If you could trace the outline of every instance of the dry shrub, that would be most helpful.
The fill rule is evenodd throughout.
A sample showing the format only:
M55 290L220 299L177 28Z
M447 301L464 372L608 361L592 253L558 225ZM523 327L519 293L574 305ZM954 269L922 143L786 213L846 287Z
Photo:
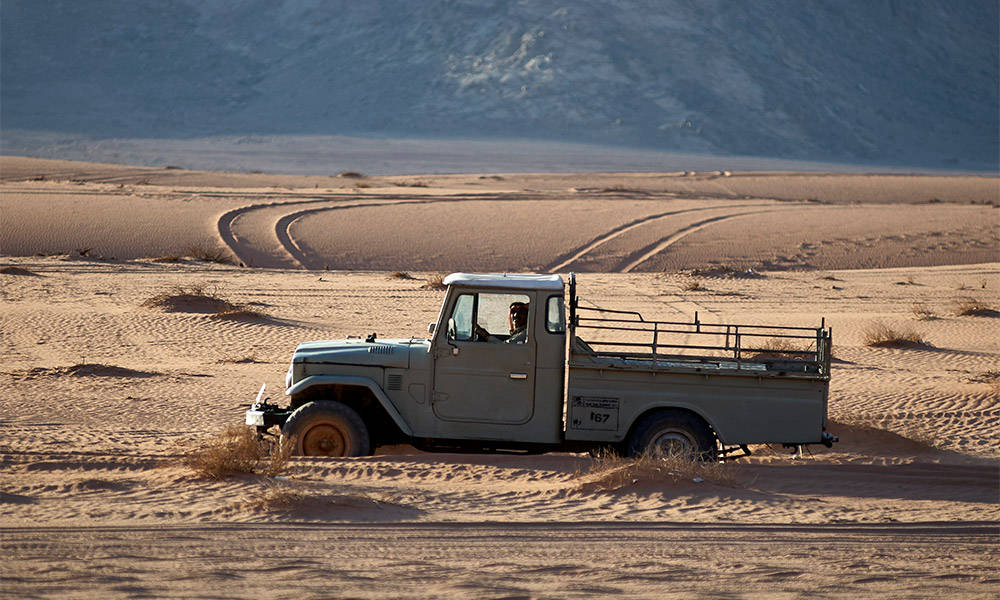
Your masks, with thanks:
M389 275L389 279L408 280L413 280L414 278L410 273L403 271L395 271Z
M1000 371L986 371L979 375L972 377L969 381L973 383L981 383L989 385L993 393L1000 396Z
M328 515L330 510L334 508L362 509L380 508L384 505L399 505L391 499L382 498L378 495L371 496L367 494L330 494L321 489L309 488L289 482L267 480L263 489L245 504L254 512L294 514L310 513Z
M279 445L260 439L254 428L234 425L207 440L201 448L189 452L184 459L185 465L194 470L199 476L212 479L222 479L241 474L261 474L274 477L286 467L294 445L288 440Z
M619 193L628 194L649 195L649 192L645 190L634 188L630 188L622 184L618 184L613 186L592 190L598 193Z
M735 487L739 482L733 465L716 462L700 462L686 456L675 455L659 458L646 455L634 458L624 458L612 453L607 453L595 457L590 470L580 475L581 480L578 486L581 490L609 492L639 484L668 482L677 483L685 481L690 482L696 479L721 485Z
M244 305L236 304L224 299L216 288L209 288L203 284L196 284L189 286L176 286L168 292L157 295L144 301L141 306L160 310L167 312L209 313L210 318L223 320L246 321L262 321L270 318L268 314L260 310Z
M421 181L414 181L410 182L404 181L394 182L394 185L398 187L426 188L430 186L428 183Z
M194 259L205 262L210 262L220 264L235 264L227 249L215 247L201 246L193 246L187 250L187 255Z
M166 312L197 312L218 313L238 310L243 308L220 297L219 292L215 289L210 289L202 284L195 284L190 286L176 286L168 292L156 295L142 303L143 307L160 309Z
M924 321L933 320L937 318L936 314L930 309L919 304L914 304L911 309L913 316L918 320Z
M241 357L228 357L220 359L216 362L219 364L250 364L263 363L264 361L260 360L255 352Z
M61 370L60 374L72 377L108 377L131 378L140 378L159 376L162 373L147 371L141 371L123 367L93 363L79 363Z
M15 266L4 266L0 268L0 274L23 276L39 276L33 272L23 268Z
M759 344L755 343L760 351L752 357L758 359L765 358L796 358L796 352L803 352L807 350L785 338L769 338Z
M445 274L436 274L429 277L426 283L421 286L423 289L440 290L446 289L448 287L444 284Z
M875 322L868 326L863 333L865 345L872 347L907 348L925 348L932 346L916 330L906 327L896 328L881 322Z
M351 178L356 179L365 178L366 176L360 172L352 171L345 171L338 173L337 177L344 178Z
M687 291L703 291L707 289L702 285L700 281L696 279L691 280L686 282L682 286L682 290Z
M179 255L166 255L150 258L151 262L158 263L176 263L180 262L181 258Z
M956 314L960 316L986 316L993 317L998 315L998 312L992 309L983 302L972 297L963 297L956 300Z
M678 271L678 274L686 275L690 277L720 278L735 279L757 279L767 277L752 267L739 268L726 265L718 265L705 268L697 268Z

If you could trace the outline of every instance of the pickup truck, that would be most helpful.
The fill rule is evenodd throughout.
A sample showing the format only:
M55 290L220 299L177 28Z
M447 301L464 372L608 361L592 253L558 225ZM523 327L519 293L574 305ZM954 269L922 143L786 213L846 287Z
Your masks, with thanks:
M302 343L295 351L286 378L286 408L262 399L264 388L246 413L246 423L267 436L275 426L300 456L358 456L371 454L378 446L407 443L421 450L489 452L612 451L627 456L681 454L712 461L748 455L750 444L775 443L801 450L802 444L831 444L838 439L826 431L832 333L830 328L702 323L695 312L693 322L647 321L639 312L610 310L580 304L573 275L495 274L453 273L442 281L448 288L436 323L428 325L428 338L384 339L376 337Z

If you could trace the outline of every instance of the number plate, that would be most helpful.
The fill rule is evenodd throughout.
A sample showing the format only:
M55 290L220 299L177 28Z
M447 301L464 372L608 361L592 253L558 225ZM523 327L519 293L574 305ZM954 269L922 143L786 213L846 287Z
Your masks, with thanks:
M581 430L617 431L618 427L619 403L619 398L591 397L578 396L573 398L569 415L571 428Z

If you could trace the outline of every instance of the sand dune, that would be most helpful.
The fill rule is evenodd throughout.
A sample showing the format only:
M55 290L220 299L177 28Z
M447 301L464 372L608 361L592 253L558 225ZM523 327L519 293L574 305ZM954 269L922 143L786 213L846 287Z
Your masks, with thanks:
M60 253L124 259L218 252L246 265L271 268L417 270L651 272L724 264L771 269L858 268L976 263L997 260L999 190L996 178L982 177L706 173L569 175L435 176L421 178L230 175L0 156L5 223L0 232L0 251L9 256Z
M958 303L968 296L997 310L996 209L961 196L996 180L932 180L940 203L893 204L893 181L841 179L844 189L869 189L870 203L814 202L733 194L734 177L580 175L580 186L608 191L569 191L569 177L522 176L426 178L429 188L374 187L268 188L270 175L220 176L3 158L3 247L0 296L0 546L6 558L4 591L13 596L96 597L139 595L198 597L221 595L280 597L290 590L364 597L570 596L666 597L789 594L987 597L999 586L996 532L1000 412L1000 319L958 314ZM443 296L423 284L442 269L501 266L504 260L523 268L579 271L583 300L607 308L637 309L650 318L722 322L832 324L835 362L829 411L841 443L794 460L785 449L761 446L714 478L645 477L608 488L600 464L581 454L514 456L422 454L407 446L382 448L377 456L339 460L293 459L280 479L250 475L219 481L200 479L181 462L186 453L241 418L261 382L280 391L291 350L301 341L371 333L387 336L423 335ZM873 348L864 344L865 329L877 322L916 329L929 345L921 348ZM211 244L265 270L191 260L160 262L142 257L184 252L186 245ZM184 293L200 289L229 303L223 307L194 304ZM267 318L217 319L214 314L235 308L256 311ZM789 193L802 176L759 176L749 181L768 186L783 177ZM50 181L58 178L114 178L113 183ZM759 270L749 277L727 268L746 265ZM387 270L409 270L412 279L393 278ZM818 175L808 185L835 185ZM524 216L526 231L506 215ZM160 178L141 186L129 178Z

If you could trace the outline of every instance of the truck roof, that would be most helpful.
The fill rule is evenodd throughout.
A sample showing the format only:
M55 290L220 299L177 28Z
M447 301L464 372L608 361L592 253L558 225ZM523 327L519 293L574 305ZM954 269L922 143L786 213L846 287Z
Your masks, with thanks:
M532 274L518 273L513 274L501 273L452 273L443 280L444 285L474 286L512 289L563 290L563 278L559 275Z

